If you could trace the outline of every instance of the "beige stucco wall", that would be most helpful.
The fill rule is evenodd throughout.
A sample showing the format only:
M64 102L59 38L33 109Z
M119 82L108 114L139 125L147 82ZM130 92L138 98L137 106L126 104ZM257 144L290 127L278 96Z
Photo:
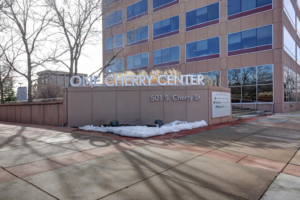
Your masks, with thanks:
M87 125L97 125L108 124L112 120L118 120L120 124L141 125L154 125L154 119L162 119L164 123L168 123L177 120L187 121L192 122L201 120L205 120L209 125L223 123L231 121L231 116L212 119L211 116L211 92L215 91L219 92L221 91L230 93L230 89L217 87L207 86L153 86L149 87L102 87L88 88L86 87L68 88L68 125L75 127ZM164 101L150 102L150 95L159 95L172 97L173 95L188 96L193 96L197 94L201 96L201 101L194 101L190 102L184 101Z

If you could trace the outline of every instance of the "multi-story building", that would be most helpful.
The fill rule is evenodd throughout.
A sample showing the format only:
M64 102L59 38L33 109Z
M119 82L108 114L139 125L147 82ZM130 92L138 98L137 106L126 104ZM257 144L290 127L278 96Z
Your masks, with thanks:
M69 72L62 71L58 71L46 70L45 71L41 71L37 73L38 77L38 82L41 84L52 84L57 85L63 88L67 88L69 85L69 80L70 80L69 76ZM87 76L87 74L78 74L78 76Z
M294 0L105 0L111 3L112 10L105 17L103 21L103 36L104 40L103 59L104 64L119 52L113 64L106 69L106 74L111 72L127 70L139 70L168 69L173 68L180 70L182 74L204 74L208 85L227 87L232 89L232 105L268 110L276 112L286 112L300 110L300 0ZM140 31L134 31L139 27ZM133 32L134 38L130 37Z

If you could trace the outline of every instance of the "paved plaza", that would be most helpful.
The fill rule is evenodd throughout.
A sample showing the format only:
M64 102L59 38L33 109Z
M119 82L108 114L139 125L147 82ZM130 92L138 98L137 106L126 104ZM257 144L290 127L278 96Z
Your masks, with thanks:
M294 113L270 115L223 124L178 132L146 139L128 138L105 133L81 131L80 129L49 126L0 122L0 200L80 199L130 200L149 199L193 200L204 199L216 200L243 199L253 200L257 199L270 200L284 199L293 200L299 199L300 193L300 112Z

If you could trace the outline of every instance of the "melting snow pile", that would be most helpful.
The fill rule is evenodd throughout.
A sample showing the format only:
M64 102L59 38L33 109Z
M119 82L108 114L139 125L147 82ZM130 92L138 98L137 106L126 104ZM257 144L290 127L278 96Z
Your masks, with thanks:
M193 129L195 128L207 126L207 124L203 119L202 121L198 121L189 123L188 122L180 121L175 121L168 124L163 125L161 128L157 127L137 126L132 126L110 127L102 127L104 126L99 127L91 125L84 126L79 128L80 129L88 131L97 131L101 132L112 133L123 136L132 137L145 138L159 135L163 135L167 133L176 132L178 132L182 130Z

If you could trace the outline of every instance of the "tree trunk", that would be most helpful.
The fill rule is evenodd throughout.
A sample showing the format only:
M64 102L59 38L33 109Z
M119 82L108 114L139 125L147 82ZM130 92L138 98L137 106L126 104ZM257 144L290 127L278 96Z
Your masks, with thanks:
M32 102L32 83L31 74L32 70L31 65L31 60L29 56L28 58L28 72L27 76L28 86L28 102Z
M78 70L78 59L75 59L75 76L77 76Z
M1 76L0 79L0 86L1 100L1 104L4 104L4 98L3 85L1 81Z
M73 67L74 63L73 56L71 53L71 59L70 57L71 61L70 59L70 65L69 78L70 79L73 77ZM69 82L69 87L72 87L70 83L70 80Z

